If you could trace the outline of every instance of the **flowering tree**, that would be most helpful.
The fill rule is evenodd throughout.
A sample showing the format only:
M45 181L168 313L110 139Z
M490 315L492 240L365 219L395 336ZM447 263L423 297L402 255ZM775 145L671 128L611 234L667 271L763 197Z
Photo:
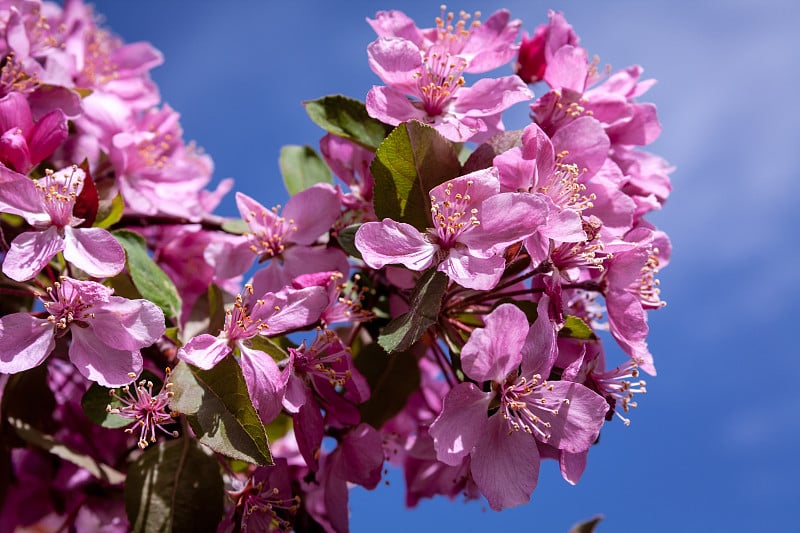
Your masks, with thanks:
M637 101L654 82L640 79L642 68L600 72L560 12L517 42L522 23L503 9L486 18L443 12L431 28L421 28L400 11L385 11L368 20L378 37L367 46L369 65L380 80L361 101L337 95L303 103L311 119L325 131L318 150L288 145L279 156L289 200L282 209L237 192L240 219L223 219L212 212L233 184L227 179L211 192L212 159L183 138L176 111L162 104L148 71L163 59L148 43L126 44L102 27L81 0L57 5L36 0L14 0L0 5L0 242L2 261L0 313L0 465L0 531L26 526L57 530L348 531L348 485L376 488L387 462L404 471L407 505L435 496L483 498L497 511L529 502L542 460L557 460L565 481L576 484L587 466L587 453L606 423L627 423L637 395L646 391L640 373L656 374L647 343L647 313L662 307L656 275L670 258L670 240L644 217L668 198L670 165L642 149L661 133L654 105ZM505 131L502 112L527 101L532 122L520 131ZM514 73L497 78L479 76L513 62ZM616 342L624 356L605 355L607 342ZM529 85L540 82L542 95L535 100Z

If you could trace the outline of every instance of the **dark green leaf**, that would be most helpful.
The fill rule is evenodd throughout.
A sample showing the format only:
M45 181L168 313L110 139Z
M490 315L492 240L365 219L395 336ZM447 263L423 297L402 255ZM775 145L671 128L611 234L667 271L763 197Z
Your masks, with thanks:
M10 417L6 420L16 431L19 436L27 442L76 465L84 469L95 477L112 485L122 483L125 479L125 475L107 465L100 463L94 458L77 452L55 440L52 436L45 434L19 419Z
M424 273L418 281L411 299L409 312L394 319L385 326L378 340L381 347L390 353L406 350L423 335L428 328L437 322L442 301L448 282L447 275L434 269L430 269Z
M106 408L109 404L113 407L119 408L123 405L120 401L113 398L110 394L111 389L103 387L94 382L82 397L81 404L84 412L89 420L100 426L113 429L120 428L131 425L133 421L115 414L108 413ZM148 370L144 370L137 381L131 386L135 387L137 383L143 380L153 382L153 393L157 393L161 388L163 384L162 380L153 373ZM126 394L121 389L117 389L117 393L124 396Z
M303 102L307 112L312 121L330 133L352 141L374 152L392 128L369 116L363 102L339 95L332 95L315 100Z
M422 231L431 225L429 192L434 187L461 174L461 166L452 144L444 138L434 129L417 121L411 121L398 126L379 147L370 169L375 180L374 195L374 207L378 219L388 218L410 224Z
M591 519L574 525L569 531L569 533L595 533L597 524L605 518L600 514Z
M181 299L172 281L164 272L148 255L144 238L135 232L124 230L117 230L112 233L126 251L126 264L134 284L141 295L161 308L165 315L169 317L178 317L181 309Z
M225 313L226 295L220 288L211 283L208 288L194 303L187 319L181 332L180 338L185 342L198 335L206 333L215 335L224 327L225 319Z
M477 147L468 158L464 164L463 173L467 173L491 167L496 156L505 152L514 147L522 146L521 140L522 130L516 130L514 131L507 131L498 133L485 143Z
M179 363L172 373L173 393L170 408L186 415L195 433L203 444L220 453L229 457L261 465L273 464L265 429L252 403L238 362L230 354L210 370L202 370L184 362Z
M215 532L223 515L224 487L218 463L215 458L205 453L195 441L187 437L177 440L160 442L157 446L150 446L130 468L125 486L126 513L134 532Z
M370 399L360 406L362 421L371 424L374 428L379 428L403 408L409 396L419 388L420 376L416 353L414 349L407 351L389 355L376 343L372 343L361 349L355 361L355 365L367 380L371 391Z
M318 183L333 183L333 178L330 170L323 160L319 157L313 148L309 146L287 145L281 148L279 160L279 164L285 186L291 196Z
M560 337L564 337L583 340L596 340L597 338L593 331L583 320L576 316L569 315L566 318L564 326L559 330L558 335Z
M343 250L349 255L358 259L362 259L361 253L355 246L354 242L356 233L361 224L353 224L338 231L337 236L338 241Z

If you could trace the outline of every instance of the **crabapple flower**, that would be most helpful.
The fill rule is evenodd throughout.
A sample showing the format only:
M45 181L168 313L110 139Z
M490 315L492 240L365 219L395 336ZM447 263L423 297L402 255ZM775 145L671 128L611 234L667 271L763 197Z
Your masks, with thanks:
M235 480L239 486L228 492L234 503L218 529L221 532L235 531L254 532L287 533L293 529L291 520L296 513L300 502L299 497L293 496L289 471L287 461L282 458L275 458L275 465L257 468L246 482ZM240 520L240 528L236 527L236 519Z
M149 443L156 443L156 430L176 438L179 432L167 430L163 425L172 422L172 415L169 410L169 403L174 394L170 390L173 385L170 381L170 369L167 367L164 382L158 393L153 394L154 383L149 380L142 380L134 384L134 392L131 394L130 385L125 385L122 389L122 393L117 393L116 389L111 389L110 394L114 399L122 403L122 407L112 407L110 403L106 408L107 412L131 420L135 427L128 428L124 432L133 433L137 427L140 431L138 445L141 449L145 449ZM131 379L135 378L136 374L130 374Z
M544 78L548 63L552 60L553 56L558 49L565 45L576 46L580 40L566 21L561 12L548 11L549 23L541 25L536 29L533 36L529 38L527 34L523 35L518 57L514 67L516 73L527 83L534 83Z
M63 111L56 109L46 114L34 123L29 103L22 93L14 92L0 99L0 162L18 172L26 174L35 166L52 154L55 149L67 138L67 120Z
M422 233L411 225L388 219L382 221L363 224L356 234L355 243L369 267L380 268L388 264L401 264L412 270L421 271L433 266L444 272L454 281L467 288L485 290L493 288L501 277L506 263L502 255L506 247L533 234L547 218L548 209L544 200L528 193L501 192L496 168L492 167L455 178L432 189L430 193L433 227Z
M164 315L156 305L146 300L130 300L113 295L113 290L93 281L80 281L64 277L47 289L46 294L39 297L48 316L42 319L27 313L14 313L0 318L0 373L17 373L38 366L54 349L58 340L72 333L68 351L70 360L84 377L106 387L117 387L131 383L130 374L138 375L142 368L142 357L139 350L154 343L165 331Z
M421 29L417 27L412 19L400 11L379 11L374 19L366 19L379 37L391 37L405 39L417 45L423 51L435 45L442 46L450 55L457 55L468 61L464 72L475 73L482 73L499 67L509 62L517 51L517 46L514 42L522 22L517 19L510 21L510 12L505 9L498 10L484 21L480 21L481 12L475 12L474 16L462 10L457 18L453 12L446 12L443 5L441 16L436 18L436 27Z
M281 372L273 358L253 346L252 340L258 336L275 336L316 322L329 302L325 288L315 286L299 289L288 287L275 293L265 293L258 299L253 298L252 285L246 285L246 297L238 294L232 308L227 310L224 328L217 337L207 334L202 334L195 337L178 350L178 358L206 370L210 369L236 348L239 352L243 374L254 405L265 422L271 421L279 412L288 374Z
M475 329L462 350L462 366L465 374L478 383L491 382L491 390L486 392L471 382L465 382L455 386L445 397L442 411L430 428L439 461L454 466L459 465L468 455L473 479L493 509L498 510L527 502L537 483L540 458L538 442L572 453L584 453L596 439L608 408L606 400L583 385L567 381L552 381L548 379L556 357L555 330L548 316L549 299L544 295L538 305L539 316L530 328L525 314L513 304L501 304L485 318L485 327Z
M3 273L17 281L24 281L35 277L57 253L63 252L64 259L94 277L101 278L115 275L123 269L125 260L124 249L109 232L101 228L82 228L78 227L84 220L73 216L73 209L83 189L86 176L82 169L73 166L54 173L49 170L44 178L33 180L0 166L0 211L22 216L35 230L23 233L13 239L2 266Z

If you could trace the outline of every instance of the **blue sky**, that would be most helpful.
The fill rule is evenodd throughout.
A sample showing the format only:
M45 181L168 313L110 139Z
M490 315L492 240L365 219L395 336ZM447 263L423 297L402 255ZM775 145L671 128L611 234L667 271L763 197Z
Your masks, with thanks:
M395 473L375 491L355 490L351 497L352 531L400 531L481 530L515 527L520 531L566 532L573 523L600 513L607 517L599 532L783 531L795 525L800 460L794 455L800 444L800 352L792 333L797 324L793 306L800 292L797 198L800 103L794 94L800 84L797 56L800 3L790 0L755 3L744 1L682 3L659 1L545 3L531 0L449 3L452 10L483 11L484 17L505 6L532 32L551 7L563 11L589 51L616 69L637 63L659 82L645 97L657 104L665 132L651 148L675 165L673 196L652 220L672 236L673 262L660 276L667 308L651 314L651 347L658 369L628 428L616 423L604 428L601 444L591 449L588 469L577 487L564 483L553 464L546 464L530 505L496 514L484 504L426 500L415 510L403 509L403 480ZM283 144L317 144L322 133L306 116L300 101L338 92L361 99L377 79L368 68L365 49L375 36L363 19L381 9L402 9L423 26L431 26L440 2L305 1L277 2L138 1L96 1L109 26L127 41L149 40L166 55L166 64L153 71L164 100L181 113L186 139L194 139L216 160L215 179L234 177L237 189L269 205L286 201L276 161ZM232 193L221 206L222 215L236 215ZM523 125L527 111L523 105L509 124Z

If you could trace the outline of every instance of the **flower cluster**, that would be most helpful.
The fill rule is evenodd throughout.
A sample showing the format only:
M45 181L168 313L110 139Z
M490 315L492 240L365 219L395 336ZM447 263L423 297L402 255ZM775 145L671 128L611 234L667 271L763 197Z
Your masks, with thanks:
M367 48L369 66L381 81L360 101L334 95L305 103L311 118L325 130L318 155L308 148L281 162L291 197L282 208L236 192L239 220L212 214L231 181L208 190L213 168L210 157L183 139L178 114L161 102L148 71L163 61L160 53L147 43L126 44L102 27L82 0L68 0L61 6L37 0L15 0L0 6L0 293L0 445L11 470L0 513L0 530L28 527L78 530L191 529L200 522L222 531L349 530L348 486L377 487L388 462L404 471L407 505L438 495L484 498L495 511L527 503L537 484L541 460L557 460L565 481L575 484L587 468L588 453L607 421L627 424L645 385L639 374L657 372L647 343L649 311L663 307L657 274L670 261L670 239L645 218L670 195L669 164L643 149L661 133L654 105L638 101L654 81L641 79L641 67L600 72L562 13L555 13L529 37L505 9L489 15L443 12L425 29L399 11L381 11L368 21L377 37ZM529 106L530 122L522 130L507 132L501 116L516 103ZM489 78L485 73L506 66L509 75Z

